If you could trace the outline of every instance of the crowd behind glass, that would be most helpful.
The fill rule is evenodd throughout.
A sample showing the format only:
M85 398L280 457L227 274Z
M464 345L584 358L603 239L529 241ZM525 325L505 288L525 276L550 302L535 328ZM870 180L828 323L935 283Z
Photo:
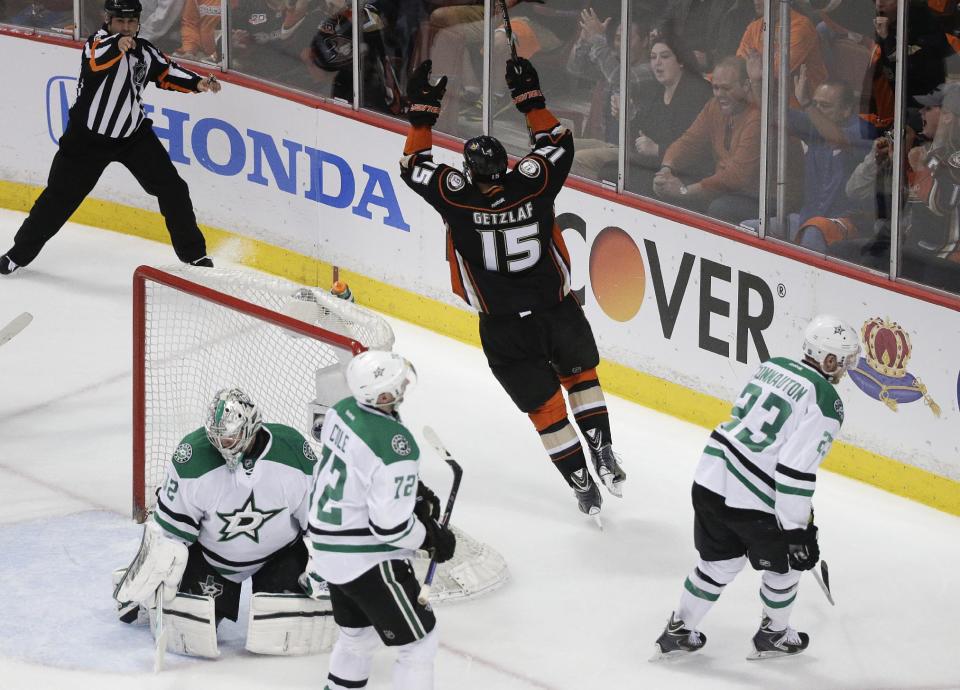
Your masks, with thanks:
M573 173L598 186L692 211L749 233L941 290L960 294L960 55L960 0L548 0L541 2L508 0L518 54L535 62L550 109L575 132L577 151ZM145 0L140 34L175 58L205 63L393 117L402 117L407 77L422 59L432 58L434 75L448 74L449 82L437 130L462 140L486 132L500 138L512 154L524 153L528 137L502 77L509 49L495 3L422 0ZM102 0L21 0L0 0L0 23L84 38L102 24Z

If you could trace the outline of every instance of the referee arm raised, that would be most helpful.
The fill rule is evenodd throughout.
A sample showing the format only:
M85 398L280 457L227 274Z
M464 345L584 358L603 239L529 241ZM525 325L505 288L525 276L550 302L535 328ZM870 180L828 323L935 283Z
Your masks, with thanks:
M50 170L47 188L41 193L15 237L14 246L0 258L0 274L6 275L32 262L44 246L62 227L94 187L107 165L117 161L128 169L147 193L156 197L178 258L185 263L201 266L213 266L207 254L205 240L197 224L187 185L181 178L143 111L142 93L147 83L152 82L164 89L191 93L220 91L220 84L213 75L202 77L172 61L150 42L137 36L142 8L139 0L105 0L105 24L84 44L76 98L69 112L69 120Z

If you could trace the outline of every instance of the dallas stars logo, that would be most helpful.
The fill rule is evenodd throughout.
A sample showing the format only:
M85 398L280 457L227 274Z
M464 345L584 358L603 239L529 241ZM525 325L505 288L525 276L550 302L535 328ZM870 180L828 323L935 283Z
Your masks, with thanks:
M223 591L223 585L217 582L212 575L208 575L205 581L198 582L201 592L203 596L208 596L215 598L221 595Z
M225 522L220 531L220 542L228 541L242 535L249 537L253 541L259 544L259 531L267 521L283 511L283 508L272 510L259 510L256 506L252 490L250 495L243 505L237 510L231 513L216 513Z
M374 378L379 378L383 376L386 370L382 367L378 367L374 370L373 375L374 373Z

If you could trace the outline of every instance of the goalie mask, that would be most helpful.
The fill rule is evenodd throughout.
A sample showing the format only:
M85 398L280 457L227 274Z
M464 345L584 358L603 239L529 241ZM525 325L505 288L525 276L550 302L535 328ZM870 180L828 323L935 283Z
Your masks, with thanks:
M466 176L471 182L496 183L500 181L507 171L508 160L506 151L502 144L494 137L483 135L468 140L464 146L464 160L463 169Z
M261 416L258 408L244 392L237 388L225 388L216 393L208 408L204 426L208 440L220 453L230 470L235 470L246 451L262 426Z
M390 413L402 402L407 386L416 381L416 371L410 362L400 355L389 351L369 350L354 357L348 365L346 373L347 384L353 397L360 403L380 409Z
M837 384L848 369L855 365L860 351L859 339L856 331L835 316L822 314L815 317L806 328L804 335L803 350L805 357L816 363L819 369L827 376L831 383ZM826 363L831 355L835 360L835 369Z

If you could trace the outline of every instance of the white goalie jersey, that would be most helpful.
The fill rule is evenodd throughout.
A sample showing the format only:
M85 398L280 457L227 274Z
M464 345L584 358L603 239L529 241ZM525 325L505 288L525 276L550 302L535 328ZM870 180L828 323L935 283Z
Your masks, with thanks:
M805 528L810 518L812 498L816 484L816 471L840 430L844 415L843 405L834 386L811 366L786 358L774 358L762 364L739 396L732 411L732 419L718 426L711 434L695 473L694 482L724 497L727 505L734 508L757 510L774 514L784 530Z
M306 526L306 515L313 468L316 460L310 445L300 433L288 426L268 423L262 426L271 437L261 455L246 467L243 463L234 470L229 470L220 454L208 441L203 427L185 437L168 462L164 481L159 490L154 519L168 537L191 545L198 542L208 563L228 580L240 582L254 573L276 552L300 538Z
M326 415L322 431L322 450L314 474L315 482L310 502L308 531L306 537L310 561L307 569L334 584L343 584L353 580L379 563L387 560L412 558L427 534L424 525L413 515L418 483L420 450L410 431L394 417L358 403L352 398L346 398L333 407Z

